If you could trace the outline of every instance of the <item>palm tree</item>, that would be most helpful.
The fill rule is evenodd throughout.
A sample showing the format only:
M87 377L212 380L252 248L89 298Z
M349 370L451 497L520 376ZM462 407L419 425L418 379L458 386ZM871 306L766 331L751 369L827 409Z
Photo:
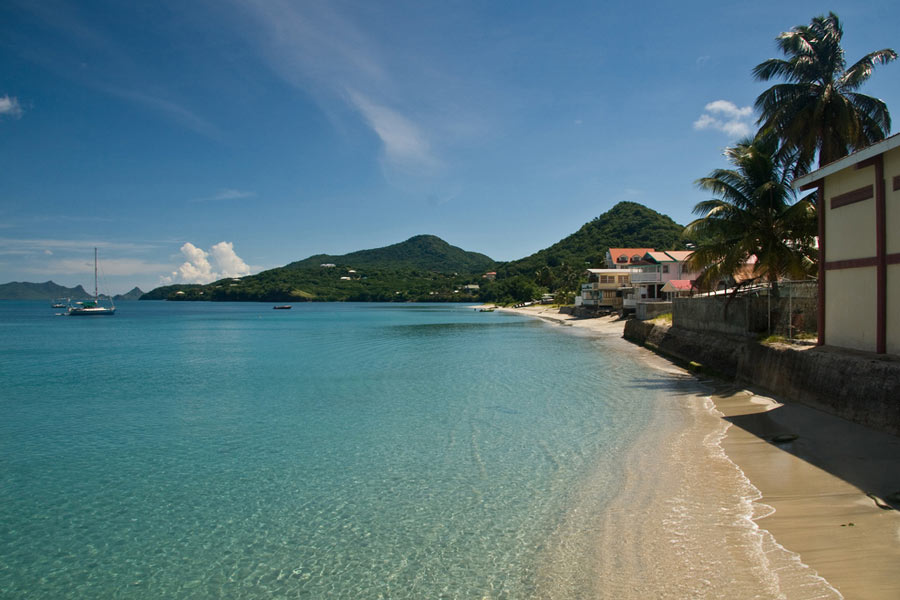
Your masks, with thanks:
M762 130L772 130L781 140L784 148L790 152L798 150L798 172L806 172L818 150L820 167L863 147L884 139L891 127L890 116L886 104L880 100L857 92L863 83L868 80L876 64L886 64L898 56L894 50L885 48L868 54L847 69L841 42L843 33L839 19L834 13L814 18L808 26L798 26L776 38L779 47L788 59L769 59L753 68L753 75L763 82L779 76L788 82L774 85L760 95L754 104L761 115L758 124Z
M697 180L698 187L714 194L715 198L698 203L692 212L703 216L688 225L684 233L698 240L689 262L694 271L701 271L700 285L713 286L722 279L727 279L744 270L754 256L753 278L763 278L774 284L777 295L777 280L781 277L803 278L814 270L815 251L812 246L816 225L813 195L798 200L792 186L794 153L780 152L777 138L770 134L762 134L754 138L746 138L724 152L734 169L716 169L707 177Z

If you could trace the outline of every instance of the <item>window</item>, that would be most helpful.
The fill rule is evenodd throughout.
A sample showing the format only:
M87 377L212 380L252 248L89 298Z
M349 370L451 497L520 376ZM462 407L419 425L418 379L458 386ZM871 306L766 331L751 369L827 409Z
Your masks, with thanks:
M610 284L615 283L615 276L611 275L601 275L600 278L600 283L603 284Z
M634 263L640 262L642 257L641 256L636 254L631 257L631 262Z
M665 273L669 273L669 265L663 265L662 268L662 272Z
M628 260L627 256L623 255L621 255L617 257L616 262L619 263L626 263L629 261Z

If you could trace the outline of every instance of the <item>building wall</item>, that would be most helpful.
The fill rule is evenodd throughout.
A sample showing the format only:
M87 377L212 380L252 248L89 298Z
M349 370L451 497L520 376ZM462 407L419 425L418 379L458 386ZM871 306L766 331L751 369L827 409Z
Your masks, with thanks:
M900 149L896 149L884 154L886 205L886 251L888 255L900 253L900 185L895 191L894 186L894 177L900 177ZM887 305L896 307L899 305L890 303Z
M826 344L868 351L877 351L878 325L877 307L879 292L876 263L878 259L876 214L878 189L875 181L876 167L871 164L862 168L852 164L824 179L825 201L825 297L824 338ZM882 154L885 198L884 212L886 277L883 289L885 304L884 335L884 352L900 355L900 179L895 183L895 178L900 178L900 148L894 148ZM834 198L872 185L873 197L832 208Z
M832 209L831 202L833 198L873 183L873 167L861 169L845 169L825 179L825 185L827 201L825 239L826 237L826 261L845 260L875 256L875 197L866 200Z
M886 353L900 355L900 264L896 264L887 266L887 288L886 335ZM900 236L896 235L894 237L895 240Z
M825 310L825 329L827 333L827 344L842 347L871 351L875 351L876 335L876 309L875 282L876 272L875 267L832 270L826 272L826 282L827 298Z

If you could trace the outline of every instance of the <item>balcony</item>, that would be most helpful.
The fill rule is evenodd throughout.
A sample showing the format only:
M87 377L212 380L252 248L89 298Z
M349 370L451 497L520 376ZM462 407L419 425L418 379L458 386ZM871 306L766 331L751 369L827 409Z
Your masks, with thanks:
M631 281L633 284L650 283L660 283L662 280L662 274L658 272L643 272L639 273L631 273Z

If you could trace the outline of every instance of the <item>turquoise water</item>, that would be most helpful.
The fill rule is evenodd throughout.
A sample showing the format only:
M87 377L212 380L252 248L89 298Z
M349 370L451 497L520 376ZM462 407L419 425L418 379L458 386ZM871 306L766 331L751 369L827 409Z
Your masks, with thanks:
M71 598L278 598L523 598L533 594L540 555L586 476L605 482L596 502L612 497L620 482L619 456L646 424L666 376L619 357L601 341L516 315L477 312L458 305L307 304L276 312L267 304L124 302L112 319L59 318L46 303L6 301L0 309L0 597Z

